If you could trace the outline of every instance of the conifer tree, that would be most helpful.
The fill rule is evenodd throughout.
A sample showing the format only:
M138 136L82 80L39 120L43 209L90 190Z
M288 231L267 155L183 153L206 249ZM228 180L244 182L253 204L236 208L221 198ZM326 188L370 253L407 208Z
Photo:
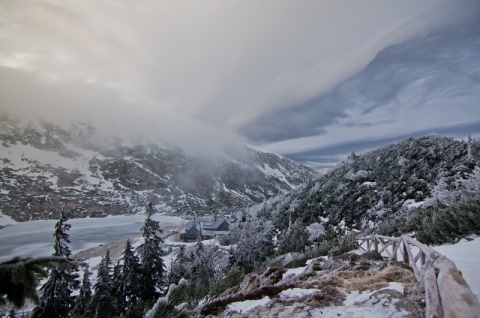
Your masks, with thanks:
M159 291L163 284L163 277L165 272L165 268L162 257L163 253L161 246L163 240L157 235L161 231L158 223L150 218L153 213L153 206L150 202L147 209L147 217L141 230L144 241L137 249L138 254L140 258L140 268L141 268L139 280L142 287L141 295L141 299L147 302L155 300L160 295Z
M121 270L122 272L120 260L118 260L116 264L113 268L113 271L111 279L111 292L118 306L119 303L119 292L121 289Z
M253 271L257 265L264 261L274 253L274 249L272 240L273 234L273 226L269 221L265 221L259 218L255 219L251 217L247 217L245 222L239 222L233 227L231 232L233 241L236 242L236 246L232 252L232 259L247 273Z
M86 313L87 306L90 301L92 297L92 294L90 278L91 273L87 264L85 269L83 278L78 297L77 296L75 306L72 312L72 317L79 318L84 317L85 311Z
M115 317L117 314L117 308L115 300L112 294L112 283L110 273L110 254L108 249L106 255L102 259L98 267L97 278L94 288L94 293L87 307L87 310L85 314L86 317L105 318Z
M186 280L182 279L177 285L171 284L166 295L163 297L158 298L154 306L146 313L145 318L185 318L189 317L188 313L183 305L186 303L189 297L188 294L188 285Z
M47 317L68 317L70 312L74 306L74 297L70 294L77 289L79 283L77 280L79 274L76 274L77 268L73 261L69 259L71 252L67 244L70 243L69 236L67 232L71 227L65 216L62 212L60 220L56 223L54 236L55 240L53 257L65 257L66 261L58 264L51 270L47 282L41 288L42 295L40 305L35 308L31 316L36 318Z
M307 244L308 246L308 233L305 225L299 220L298 220L288 228L285 232L283 236L279 241L278 249L276 254L283 254L291 252L304 252Z
M13 304L17 308L22 307L27 299L33 300L36 304L39 300L37 293L38 280L36 276L47 277L48 273L45 268L53 268L57 263L67 261L63 258L54 257L36 258L22 258L16 257L8 261L0 263L0 305L6 304L7 301Z
M124 314L128 311L131 304L137 304L140 300L143 287L140 283L140 266L138 257L135 254L129 239L128 239L122 257L123 262L122 266L118 263L114 271L114 294L116 298L119 311Z
M183 278L190 279L190 272L188 267L192 260L188 255L186 251L185 245L181 245L175 259L172 263L169 278L169 284L177 284Z

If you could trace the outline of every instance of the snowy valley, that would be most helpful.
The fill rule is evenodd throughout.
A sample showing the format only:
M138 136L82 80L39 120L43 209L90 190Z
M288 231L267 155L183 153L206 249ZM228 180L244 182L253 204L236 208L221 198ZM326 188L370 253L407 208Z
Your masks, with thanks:
M271 317L291 315L302 317L333 317L337 315L368 317L422 317L426 301L410 268L386 261L387 254L357 255L350 252L356 249L356 237L380 233L392 236L415 232L419 240L428 244L450 243L434 248L454 261L478 298L480 286L470 254L480 240L473 234L478 234L479 175L480 147L478 140L458 141L450 138L432 136L416 139L412 138L362 155L353 154L329 173L319 177L288 193L275 197L248 209L243 208L234 212L235 219L227 235L213 240L184 243L179 236L187 220L153 213L152 218L163 230L162 256L163 280L159 295L169 290L178 291L186 305L172 307L175 312L191 316L246 317ZM124 266L126 249L125 244L127 237L135 249L144 242L139 232L146 215L134 214L69 220L71 247L82 273L86 265L93 272L92 281L98 280L98 271L108 250L112 266ZM51 234L55 220L16 222L4 216L5 226L0 232L0 240L4 260L17 256L45 256L52 252ZM300 258L287 265L286 255ZM162 301L168 301L166 293L155 308L160 311ZM446 223L451 217L456 221Z
M0 6L0 96L0 317L63 318L248 318L253 317L290 318L421 318L480 317L480 107L480 2L473 0L354 1L347 3L331 0L299 3L295 1L89 1L38 1L4 1Z

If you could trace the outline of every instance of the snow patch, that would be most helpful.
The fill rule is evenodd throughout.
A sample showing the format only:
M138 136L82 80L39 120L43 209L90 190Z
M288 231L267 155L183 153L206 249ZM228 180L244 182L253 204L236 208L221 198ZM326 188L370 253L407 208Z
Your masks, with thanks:
M425 201L419 201L417 202L413 199L409 199L404 202L404 206L409 207L407 208L412 208L419 207L425 204L427 202Z
M339 317L346 318L382 318L386 317L393 318L400 318L405 317L406 312L398 311L392 306L384 306L384 300L377 302L368 302L370 296L377 292L376 290L372 291L366 291L364 292L354 291L348 294L343 306L332 306L311 310L312 317L318 317L335 318ZM403 293L403 284L399 283L389 283L389 286L383 289L393 289Z
M259 300L248 300L239 302L235 302L228 305L227 308L227 312L231 312L244 313L256 308L260 306L265 306L270 300L269 296L265 296L265 297Z
M312 295L320 292L322 290L316 289L308 289L296 288L293 288L282 291L278 296L282 299L289 299L289 300L293 299L304 298L303 297Z
M11 218L11 217L4 214L0 211L0 227L3 226L9 225L17 223L16 221Z

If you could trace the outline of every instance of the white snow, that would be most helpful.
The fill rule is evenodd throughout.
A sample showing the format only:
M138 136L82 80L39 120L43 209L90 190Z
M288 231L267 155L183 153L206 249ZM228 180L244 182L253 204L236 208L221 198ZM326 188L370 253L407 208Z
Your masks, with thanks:
M368 181L364 182L363 181L362 185L368 187L372 187L376 186L376 182Z
M0 152L3 158L10 160L17 168L30 166L30 164L22 160L22 158L27 158L30 160L32 159L41 163L49 165L53 167L59 167L68 169L72 170L80 168L83 163L82 161L74 159L61 156L57 152L53 151L49 151L38 149L30 145L14 144L7 147L0 145Z
M227 312L231 312L244 313L249 311L260 306L265 306L270 300L269 296L265 296L265 297L259 300L248 300L239 302L235 302L228 305L227 308Z
M408 207L409 208L413 208L421 206L425 204L427 202L425 201L419 201L417 202L413 199L409 199L404 202L404 206Z
M266 175L267 175L278 178L279 179L286 183L291 189L295 189L297 187L289 183L284 174L277 169L274 169L269 166L270 165L265 164L264 166L260 165L256 165L256 167Z
M315 294L320 292L322 290L318 289L308 289L296 288L292 288L283 291L279 293L279 297L282 299L296 299Z
M304 266L302 267L292 268L287 270L283 275L282 278L282 280L285 280L289 278L290 277L298 275L304 272L304 271L307 267L308 266Z
M406 315L402 312L397 312L393 306L383 306L384 300L377 303L366 303L359 306L358 304L366 302L372 294L378 291L367 291L363 292L353 291L347 295L346 299L344 302L344 306L332 306L311 310L312 317L332 318L336 318L340 317L345 318L383 318L387 317L392 318L401 318ZM393 289L403 293L403 285L399 283L390 283L389 286L383 289Z
M98 267L102 259L101 255L96 257L93 257L86 260L85 261L89 266L89 271L92 273L90 277L89 278L91 282L95 282L97 277L98 271ZM79 274L80 279L82 279L84 274L84 272L82 269L81 272Z
M480 261L480 237L475 237L470 241L464 239L455 244L447 244L434 247L435 250L453 261L462 274L474 294L480 299L480 275L478 272Z
M11 217L4 214L0 211L0 226L4 226L13 224L17 223L16 221L11 218Z

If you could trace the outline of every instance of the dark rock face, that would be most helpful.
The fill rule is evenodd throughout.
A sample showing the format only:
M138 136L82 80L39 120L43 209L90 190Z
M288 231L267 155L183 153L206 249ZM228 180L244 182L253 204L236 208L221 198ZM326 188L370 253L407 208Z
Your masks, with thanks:
M128 214L143 211L148 202L152 202L158 212L183 215L195 212L199 214L209 214L215 211L242 208L261 202L280 193L289 191L313 177L315 172L294 162L274 154L258 151L244 145L233 146L229 149L220 149L219 154L207 158L194 156L179 148L171 145L126 143L115 137L105 140L99 140L95 128L88 124L76 123L61 126L46 122L23 122L0 115L0 190L0 211L19 221L50 218L58 218L62 209L68 217L99 217L111 214Z

